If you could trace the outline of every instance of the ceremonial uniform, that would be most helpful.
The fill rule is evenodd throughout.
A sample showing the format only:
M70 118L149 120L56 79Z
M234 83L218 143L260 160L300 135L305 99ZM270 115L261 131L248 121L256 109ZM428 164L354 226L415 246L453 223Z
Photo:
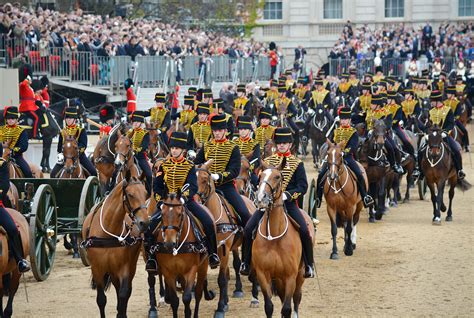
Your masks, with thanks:
M48 89L49 81L47 77L46 76L42 76L44 77L41 77L40 81L42 85L41 98L42 96L43 103L46 108L49 108L50 102L50 98Z
M168 144L168 136L166 132L169 128L171 124L171 118L169 110L164 107L164 104L166 100L166 97L164 93L156 93L155 96L155 102L163 104L153 107L149 110L150 116L150 122L156 129L160 130L161 134L159 135L163 140L165 144Z
M211 127L207 119L202 122L198 121L192 124L189 129L188 134L187 149L192 150L201 149L205 142L206 142L210 139L212 131L211 132ZM208 104L200 103L197 108L197 118L201 114L205 114L209 115L210 110Z
M277 153L265 159L266 163L274 167L279 167L284 159L287 163L281 172L283 176L282 192L285 208L288 214L298 223L301 242L302 244L303 257L305 264L305 277L309 277L314 276L313 261L313 248L310 235L306 221L299 209L297 202L298 198L306 193L308 186L306 174L303 162L288 151L287 153ZM244 253L243 268L243 274L247 274L246 270L249 266L251 257L252 234L266 211L258 209L252 216L244 230L244 237L245 245L249 247ZM274 140L276 144L281 143L290 143L293 141L291 131L287 128L277 128L275 132L275 136Z
M284 97L280 97L275 100L274 115L278 117L280 113L286 113L286 119L288 124L293 132L295 143L295 148L298 152L299 146L299 129L296 125L292 118L297 115L297 111L295 107L290 98L285 95ZM285 86L279 85L278 90L280 94L286 92Z
M152 172L150 167L148 163L147 152L150 142L150 137L147 130L140 127L139 128L131 129L127 134L131 141L134 154L140 168L145 174L146 178L146 188L149 196L151 194L152 180ZM144 123L146 117L149 113L140 111L135 111L132 115L131 123L136 122Z
M235 99L234 100L233 110L240 110L242 111L242 115L247 115L249 112L251 107L251 103L250 101L245 94L246 93L246 89L244 84L239 84L237 87L237 93L243 94Z
M444 105L448 106L452 111L454 115L455 120L455 124L461 133L461 139L462 143L466 150L470 149L469 148L469 139L468 132L461 121L460 122L460 117L463 111L462 106L459 100L455 97L456 93L456 88L451 86L447 87L447 92L451 97L444 101Z
M3 143L8 142L8 146L11 150L11 156L14 161L18 166L22 172L25 178L33 178L31 170L28 164L23 157L23 153L27 151L28 147L28 135L25 129L17 124L11 125L5 125L0 127L0 141ZM18 115L19 116L17 107L8 107L5 111L5 120L10 119L18 119Z
M424 126L421 122L419 118L419 116L421 113L421 109L420 104L418 100L414 98L410 99L406 99L401 103L403 120L406 123L408 123L411 117L415 126L415 129L424 130ZM414 91L411 89L405 89L404 93L405 95L409 94L412 96L414 95Z
M229 114L225 112L223 100L219 98L217 98L213 101L215 108L216 106L218 110L218 114L221 114L225 115L225 120L226 124L227 132L226 136L231 139L234 134L235 130L233 117Z
M38 107L35 102L36 102L35 92L30 85L30 82L27 78L20 83L19 87L20 99L19 112L24 114L26 118L32 120L32 134L33 138L37 137L38 126L39 122L39 118L36 112L38 109Z
M115 115L115 110L112 105L102 105L99 111L99 118L102 124L100 128L100 138L105 137L103 136L108 136L113 126L113 122Z
M94 166L86 155L85 153L88 143L88 139L87 135L86 130L82 128L78 124L74 124L69 126L67 125L63 128L59 136L57 150L58 154L62 154L63 150L63 141L69 136L73 136L76 140L78 145L79 151L79 159L80 163L87 171L91 176L97 176L96 170ZM66 108L64 118L72 118L77 119L78 117L77 109L73 107L68 107L70 108ZM57 177L57 174L61 169L63 165L60 161L52 168L51 175Z
M225 138L221 140L212 139L206 142L203 147L199 150L195 160L196 165L202 164L213 158L213 162L210 168L210 173L214 174L218 176L218 180L215 180L217 190L221 191L240 218L240 224L245 225L250 217L250 214L243 200L237 191L234 185L234 179L240 174L241 160L241 155L238 146L233 142ZM226 129L225 115L216 115L211 120L211 126L212 130Z
M130 115L134 112L136 111L136 105L137 99L135 94L133 90L133 86L134 84L132 79L128 78L125 82L124 86L126 90L127 105L126 110L127 108L127 114Z
M269 140L273 139L273 135L276 128L270 125L265 125L261 124L255 131L255 139L258 143L260 148L260 152L263 156L265 153L264 149L267 142ZM272 116L270 108L265 108L260 111L259 118L260 120L264 118L270 119L271 121Z
M257 186L258 184L258 177L253 170L259 166L260 162L260 147L258 142L250 136L243 138L240 136L233 140L239 148L241 155L245 156L249 160L250 164L250 176L252 185ZM251 120L250 116L239 116L238 118L237 125L238 129L248 129L251 133L252 129ZM252 156L249 158L250 154Z
M179 113L175 114L172 118L174 120L179 119L179 123L188 131L190 128L197 114L196 113L193 108L194 108L194 96L190 95L186 95L184 98L184 105L188 107L188 109L184 109Z
M396 92L392 91L389 91L388 94L389 99L394 101L386 106L389 110L392 115L392 129L397 136L398 136L402 143L403 150L409 154L413 157L415 157L415 151L412 145L408 139L408 138L399 123L403 121L403 111L401 106L396 104L395 101L396 96Z

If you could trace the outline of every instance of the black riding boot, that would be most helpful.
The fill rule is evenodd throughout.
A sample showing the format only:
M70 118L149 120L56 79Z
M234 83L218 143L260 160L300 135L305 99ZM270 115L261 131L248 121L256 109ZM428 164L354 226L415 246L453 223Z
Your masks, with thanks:
M220 264L220 260L218 255L217 252L217 242L215 230L212 228L210 229L204 228L204 231L207 238L207 245L209 256L209 266L213 269L217 268Z
M24 253L20 233L16 233L12 238L12 244L11 244L13 256L18 265L19 270L21 274L30 270L30 267L28 263L24 258Z
M147 272L151 273L156 274L158 270L157 262L156 261L155 254L151 252L151 248L156 244L156 240L153 234L155 229L161 220L161 212L156 212L151 218L151 220L147 230L144 233L144 246L145 252L147 256L146 266L145 268Z
M240 274L244 276L248 276L250 272L250 268L252 251L252 236L254 231L258 225L259 221L263 216L265 212L264 210L257 209L249 220L245 227L243 235L242 256L242 261L240 270Z
M314 266L313 249L312 243L311 240L307 239L303 239L300 234L302 243L303 261L304 259L305 266L305 270L304 277L307 278L313 278L315 274Z
M360 193L363 200L364 207L366 208L371 206L375 203L374 202L373 198L369 195L367 193L366 184L365 186L365 181L362 176L357 176L357 183L358 189Z

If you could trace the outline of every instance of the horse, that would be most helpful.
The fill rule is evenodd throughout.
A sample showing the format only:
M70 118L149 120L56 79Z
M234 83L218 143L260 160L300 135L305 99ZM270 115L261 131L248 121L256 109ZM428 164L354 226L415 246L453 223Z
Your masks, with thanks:
M116 290L117 296L117 317L126 317L128 301L132 291L132 281L135 275L137 262L141 248L141 239L140 234L146 230L149 222L145 204L147 192L144 185L139 180L127 173L123 181L114 188L104 200L95 206L84 222L82 230L83 241L80 246L86 249L88 259L91 267L92 277L92 288L97 290L97 296L96 300L101 317L105 317L105 308L107 300L105 292L112 282Z
M309 127L307 128L308 132L308 137L311 141L312 149L313 165L317 170L320 165L322 157L320 152L322 147L326 141L327 137L325 136L330 128L331 124L325 115L326 110L325 110L323 105L317 104L315 109L315 113L310 121Z
M117 133L117 139L115 143L115 158L114 163L116 175L115 180L112 180L113 184L117 184L121 182L127 172L130 172L132 177L135 177L140 180L143 181L145 177L136 164L134 159L133 152L132 143L130 139L127 135L123 135L119 130Z
M215 221L217 231L218 253L221 261L219 269L218 284L220 289L218 307L215 313L215 317L224 317L224 313L228 310L228 289L229 271L228 267L230 250L234 258L233 265L236 275L236 283L233 295L238 298L243 297L242 285L239 272L241 263L237 248L242 244L241 234L243 229L238 225L237 217L232 207L223 196L217 193L209 169L212 164L213 160L211 159L196 169L198 185L198 190L197 194L202 204L209 209ZM258 303L258 293L257 286L253 283L252 290L253 297L251 305L255 307ZM248 209L252 213L256 209L254 204L246 197L242 196Z
M88 178L89 174L86 169L84 169L80 163L79 158L80 153L77 141L75 137L67 135L63 143L63 153L65 161L63 167L58 171L57 175L50 176L53 178L58 178L63 179L78 178L83 179Z
M14 258L9 255L9 251L8 236L3 227L0 227L0 276L4 279L0 279L0 317L11 317L13 312L13 303L14 297L18 289L21 275L18 269L18 266ZM30 240L29 235L29 226L25 218L22 214L15 210L7 208L8 213L10 214L16 223L22 239L24 257L26 258L29 253L29 244ZM8 300L5 308L3 308L3 296L8 296Z
M12 150L9 146L10 142L11 141L7 141L5 145L3 147L3 154L2 158L5 160L8 165L9 173L9 177L10 179L19 178L24 178L24 177L23 173L18 165L14 162Z
M414 157L406 153L401 159L401 164L402 168L406 171L406 184L407 182L405 194L403 199L403 203L407 203L410 199L410 195L409 190L414 183L413 177L413 173L416 166L416 161ZM417 141L416 143L417 137L413 132L409 130L404 130L404 131L408 138L416 153L417 151ZM392 174L398 179L396 192L394 195L394 199L393 201L396 206L398 200L400 196L400 191L399 187L400 181L402 177L396 173ZM400 150L402 148L402 143L398 136L394 133L394 140L398 145Z
M441 225L441 218L440 211L445 212L446 207L443 201L444 188L447 182L449 185L449 205L445 221L450 222L453 220L452 215L452 203L455 191L455 188L458 184L462 190L468 189L471 185L465 181L459 183L452 156L449 150L449 146L443 140L443 133L441 128L436 125L430 127L428 132L426 150L422 152L423 157L421 160L421 168L425 176L426 182L430 190L433 209L433 214L432 225Z
M384 120L375 120L373 127L373 130L359 148L357 154L358 160L362 165L366 172L369 184L368 191L375 201L374 207L369 209L369 222L375 222L375 220L381 220L385 211L386 178L386 175L389 171L386 165L386 157L384 151L384 141L386 130L386 126Z
M288 217L285 211L283 201L283 178L282 171L286 164L286 159L283 159L281 165L276 168L262 162L261 180L257 192L257 207L266 211L258 226L256 236L252 246L252 262L251 266L254 270L264 296L266 317L271 317L273 313L272 295L274 291L280 298L283 304L281 312L282 317L291 317L291 302L293 298L294 308L294 316L298 317L298 311L302 296L302 286L304 282L304 272L302 258L302 248L298 230L294 224ZM314 233L314 228L311 221L308 222L310 233Z
M251 165L250 160L253 156L253 152L246 156L241 156L241 166L240 171L238 176L235 180L235 186L241 195L246 197L253 201L255 197L254 189L253 189L251 181L251 176L252 172L250 169Z
M333 243L332 253L330 259L338 259L338 253L336 240L337 234L337 227L344 227L344 252L346 256L352 256L356 245L356 228L363 205L362 199L357 188L357 179L353 171L349 170L343 159L343 154L341 144L334 144L328 141L329 146L328 150L327 163L329 167L327 175L327 181L324 185L324 194L327 205L327 212L331 222L331 231ZM362 165L359 165L365 179L366 187L368 187L368 182L367 175L364 171Z
M150 141L148 151L149 156L152 162L152 163L159 159L164 158L168 155L169 151L168 146L164 142L157 127L155 127L153 123L147 123L146 128L148 131L150 137Z
M206 284L206 279L208 267L208 259L206 256L206 250L201 241L197 243L197 238L192 223L192 218L185 208L181 200L181 192L179 189L178 193L165 193L163 198L162 215L162 225L156 233L157 243L155 247L156 257L160 271L164 278L165 282L165 301L170 304L173 311L173 317L178 317L179 299L177 295L176 282L179 281L183 289L183 294L182 299L185 306L185 317L191 317L192 314L190 304L192 297L192 290L195 285L194 295L195 299L194 317L199 317L199 307ZM150 289L150 306L149 317L157 317L156 306L156 300L152 299L154 295L154 286L155 280L153 274L149 274L148 282Z

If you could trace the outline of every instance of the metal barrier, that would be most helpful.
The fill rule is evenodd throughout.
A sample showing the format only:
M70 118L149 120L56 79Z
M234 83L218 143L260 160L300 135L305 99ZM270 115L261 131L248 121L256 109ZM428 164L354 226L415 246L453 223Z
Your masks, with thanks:
M199 73L200 56L186 56L182 58L183 65L182 66L182 70L179 75L180 78L182 82L186 85L191 85L196 84L199 80L200 71Z
M160 56L137 56L135 60L138 65L139 65L137 73L137 85L144 87L157 87L162 85L165 72L166 68L167 58Z

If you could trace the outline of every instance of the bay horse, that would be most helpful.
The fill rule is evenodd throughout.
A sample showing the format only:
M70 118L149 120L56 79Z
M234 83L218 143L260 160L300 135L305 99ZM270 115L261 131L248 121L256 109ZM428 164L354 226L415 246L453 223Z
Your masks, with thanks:
M331 222L331 231L333 243L332 251L330 259L338 259L338 252L336 239L337 237L337 227L344 227L344 252L346 256L352 256L356 245L356 226L359 220L360 212L363 208L363 202L357 187L357 178L353 171L350 170L343 160L342 144L334 144L328 141L329 146L328 150L327 163L329 168L324 186L324 196L327 203L327 212ZM364 176L366 187L368 187L367 175L363 169L362 165L358 164Z
M313 164L316 169L320 166L322 157L320 151L327 139L326 135L332 124L325 115L326 110L324 108L322 104L317 104L315 109L315 113L310 121L309 127L307 127L308 135L307 137L311 140L312 150Z
M74 178L78 178L83 179L88 178L89 174L85 168L80 164L79 157L80 153L77 141L75 137L68 135L63 142L63 146L64 164L62 168L58 172L56 175L51 176L51 178L69 179Z
M425 176L426 182L430 190L433 209L433 214L432 225L441 225L441 218L440 211L445 212L446 207L443 201L444 188L447 182L449 185L449 206L447 210L446 222L452 221L452 202L457 184L463 190L469 189L470 185L467 181L458 182L457 173L454 167L454 162L447 143L443 141L443 132L441 128L436 125L429 128L428 132L426 150L422 152L421 168Z
M132 281L135 275L137 262L141 248L141 234L147 229L149 221L145 204L147 192L144 185L139 180L127 173L124 180L114 188L104 200L96 206L91 213L87 215L82 228L82 235L83 241L80 246L86 249L88 259L91 267L92 277L92 288L97 290L97 296L96 301L102 318L105 317L105 308L107 300L105 292L112 282L116 290L117 296L117 317L126 317L128 301L132 291Z
M241 166L239 174L235 180L235 186L238 191L241 195L246 197L253 201L255 197L255 192L252 185L251 180L251 176L252 172L250 168L252 164L251 164L250 160L253 156L253 152L246 156L241 156Z
M179 189L178 193L165 193L163 198L162 215L162 226L155 233L157 240L157 244L153 247L159 267L160 272L163 276L165 281L165 301L170 304L173 312L173 317L178 318L179 299L177 295L176 282L179 281L183 289L183 294L182 299L185 306L185 317L191 317L191 310L190 303L192 299L192 290L195 286L194 294L195 300L194 317L199 317L199 307L206 284L206 279L208 267L208 260L205 247L202 243L197 242L197 238L192 223L192 217L183 205L181 198L181 192ZM149 313L149 317L157 317L156 307L156 300L151 299L154 294L154 276L151 281L149 273L150 301L151 307Z
M238 252L238 248L242 243L242 227L238 225L238 218L232 207L224 197L216 192L215 185L211 177L211 172L208 170L214 161L211 159L196 169L198 188L197 196L201 202L211 213L215 221L217 233L218 253L221 262L219 267L218 284L220 289L218 307L215 313L215 317L223 317L228 308L228 294L229 268L228 268L230 253L232 250L234 260L233 265L236 275L236 284L233 296L237 298L243 297L242 285L239 272L241 261ZM253 283L252 290L253 298L251 305L254 306L259 303L257 299L258 295L257 286ZM242 197L250 213L254 212L256 207L247 197L243 196Z
M283 200L283 178L282 171L286 164L285 157L280 166L276 168L262 162L261 180L257 192L257 207L265 211L263 218L259 222L255 239L252 244L252 262L251 266L255 272L265 300L265 312L267 317L272 317L273 311L273 304L271 300L274 290L283 304L281 311L282 317L291 317L291 300L294 304L294 317L298 316L299 307L302 297L302 286L304 282L304 271L302 257L302 247L298 229L289 218L285 210ZM307 221L309 232L314 234L314 228L311 221Z
M11 141L6 141L5 144L2 158L6 161L9 166L9 175L10 179L19 178L24 178L23 172L21 170L14 160L12 151L9 147ZM34 178L43 178L44 176L43 172L39 168L39 167L34 164L28 163L28 167L29 166L31 171Z
M8 236L3 227L0 227L0 277L3 277L0 280L0 317L11 317L13 312L13 303L14 297L18 289L21 275L18 269L18 266L14 258L9 255L9 251ZM8 213L11 215L18 227L22 240L24 259L29 255L29 244L30 240L29 235L29 226L25 218L22 214L15 210L7 208ZM5 308L3 308L3 296L8 296L8 300Z

